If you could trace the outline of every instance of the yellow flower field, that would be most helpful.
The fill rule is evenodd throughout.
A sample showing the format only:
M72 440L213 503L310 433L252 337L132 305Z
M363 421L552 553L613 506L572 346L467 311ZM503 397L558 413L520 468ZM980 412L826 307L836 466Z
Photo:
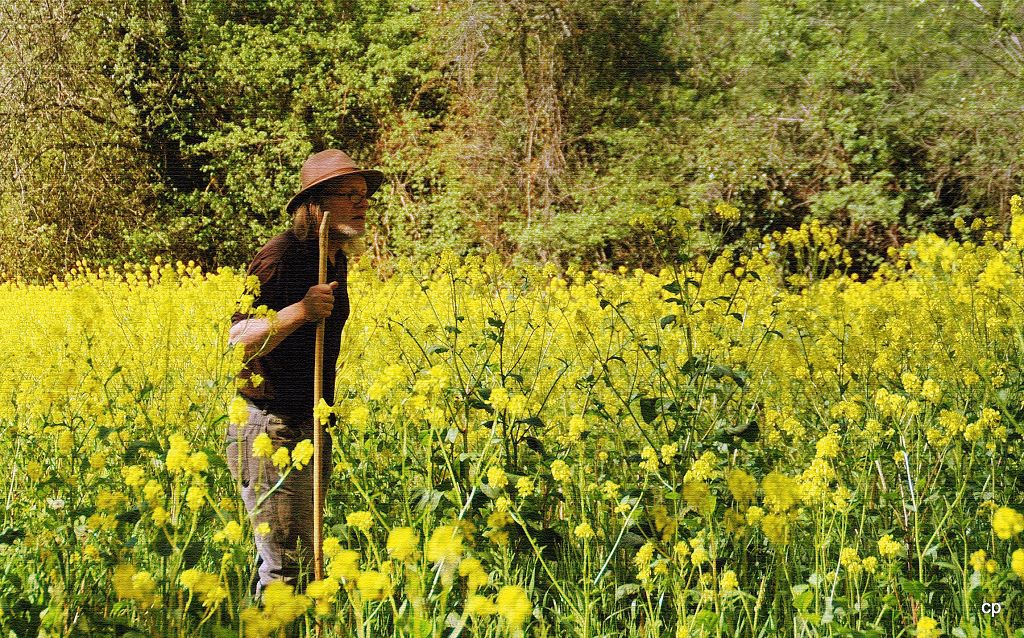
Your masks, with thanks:
M222 456L226 425L243 417L233 391L241 353L226 344L230 316L237 306L253 311L244 278L227 269L211 274L181 263L94 271L83 265L52 285L3 284L0 420L6 506L0 537L0 634L23 636L270 636L293 627L327 636L933 636L1024 635L1024 463L1021 459L1024 407L1024 213L1016 197L1011 232L965 228L959 241L926 236L907 246L866 282L843 274L845 255L832 230L814 224L765 238L757 252L668 265L660 272L561 272L553 266L504 268L497 259L441 257L431 264L404 264L385 282L363 264L350 274L353 314L345 330L336 403L335 463L326 514L325 577L300 593L273 586L255 606L248 594L253 564L252 529ZM308 463L312 450L274 450L269 441L257 450L284 468Z

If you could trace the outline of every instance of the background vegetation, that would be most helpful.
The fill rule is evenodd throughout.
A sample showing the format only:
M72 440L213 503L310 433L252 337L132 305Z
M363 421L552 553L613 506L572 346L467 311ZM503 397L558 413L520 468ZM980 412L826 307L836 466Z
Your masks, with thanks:
M724 200L740 209L741 218L728 242L737 244L812 217L839 228L859 268L874 267L886 250L927 229L944 234L956 220L991 217L1008 224L1008 197L1021 189L1024 1L1014 0L671 1L667 0L337 0L333 2L199 0L9 0L0 11L0 276L31 276L69 269L78 258L117 264L164 254L212 266L245 263L260 243L287 224L281 209L296 187L298 166L311 151L342 146L364 164L382 167L390 177L373 214L369 243L374 257L435 254L442 248L589 265L647 265L653 251L631 220L645 216L658 225L689 224L689 250L708 251L701 234L706 210Z

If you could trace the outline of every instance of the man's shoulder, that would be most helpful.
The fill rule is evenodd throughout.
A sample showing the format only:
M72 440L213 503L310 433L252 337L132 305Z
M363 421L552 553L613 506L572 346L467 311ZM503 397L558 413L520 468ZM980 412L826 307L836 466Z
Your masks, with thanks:
M293 232L289 230L281 233L272 238L260 248L256 255L256 259L279 258L289 253L296 251L299 247L299 243Z
M297 238L293 232L288 230L272 238L258 251L252 262L253 265L292 263L304 262L308 260L309 247Z

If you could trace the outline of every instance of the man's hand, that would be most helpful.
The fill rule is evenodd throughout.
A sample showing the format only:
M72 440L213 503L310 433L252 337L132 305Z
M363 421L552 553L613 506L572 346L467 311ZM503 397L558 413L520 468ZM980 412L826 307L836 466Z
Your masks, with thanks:
M315 322L327 317L332 313L334 302L334 296L333 291L338 287L338 282L334 281L326 284L320 284L310 287L303 299L300 302L303 309L303 313L304 319L308 322Z

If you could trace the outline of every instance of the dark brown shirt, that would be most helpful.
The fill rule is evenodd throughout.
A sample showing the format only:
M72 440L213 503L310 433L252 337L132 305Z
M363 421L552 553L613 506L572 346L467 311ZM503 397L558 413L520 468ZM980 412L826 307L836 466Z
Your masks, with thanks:
M296 418L311 417L313 405L314 362L316 323L310 322L302 326L282 341L274 350L251 360L241 376L246 378L255 373L264 377L263 384L255 388L249 383L238 392L262 409L278 415ZM257 276L261 287L252 307L264 306L277 311L302 300L309 288L318 283L319 258L317 238L302 243L291 230L273 238L257 253L248 270L248 274ZM333 267L328 263L327 282L339 281L334 293L335 302L332 314L325 321L323 397L329 404L333 404L337 360L340 350L341 332L350 312L347 288L347 261L340 251ZM233 322L247 319L247 314L235 313Z

